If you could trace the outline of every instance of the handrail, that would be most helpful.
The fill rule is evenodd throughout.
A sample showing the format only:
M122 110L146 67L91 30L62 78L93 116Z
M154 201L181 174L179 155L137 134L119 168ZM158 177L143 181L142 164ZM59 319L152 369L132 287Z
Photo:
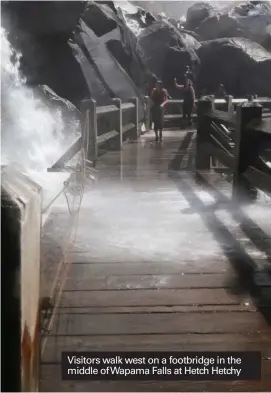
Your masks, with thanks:
M234 105L238 105L250 102L251 101L247 98L233 98L232 96L228 96L225 98L219 99L221 98L216 98L213 96L209 96L213 103L213 109L215 109L215 105L218 104L228 104L228 112L232 112L234 108L233 109ZM270 110L271 106L271 99L267 98L256 98L258 99L253 99L253 102L265 106L265 109ZM174 104L183 104L184 100L182 99L168 99L161 104L161 108L165 108L167 105ZM195 104L197 104L200 100L201 99L195 99Z
M87 160L95 165L98 157L100 145L106 145L106 151L112 147L121 150L123 141L129 137L134 139L139 136L138 98L134 97L124 102L117 98L112 99L110 104L103 106L97 106L95 100L91 99L83 100L81 104L81 111L84 115L85 123L81 136L77 137L61 156L56 161L52 167L46 171L53 172L62 171L67 163L79 152L82 147L85 151Z
M258 100L250 103L244 102L241 106L237 106L236 114L215 110L213 108L213 100L201 99L198 104L197 113L198 117L197 138L196 170L210 170L210 165L211 157L216 157L233 172L233 197L247 196L250 191L251 187L258 188L265 192L271 192L271 170L268 170L260 161L260 147L265 140L271 140L271 119L263 119L263 107L257 102L271 102L271 100ZM225 123L231 129L224 128Z

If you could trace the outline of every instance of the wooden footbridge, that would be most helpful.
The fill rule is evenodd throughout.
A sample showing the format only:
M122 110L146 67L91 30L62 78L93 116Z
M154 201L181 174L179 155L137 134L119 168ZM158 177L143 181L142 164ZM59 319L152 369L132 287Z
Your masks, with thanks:
M97 181L84 190L84 199L79 189L76 197L80 212L74 206L73 214L67 215L60 206L53 206L43 225L41 237L41 279L39 293L32 294L34 308L38 309L39 298L50 298L53 308L43 307L41 323L40 372L29 368L30 361L23 359L32 380L23 380L25 389L39 385L39 391L76 391L81 392L124 391L160 392L201 391L271 391L271 330L270 326L271 288L270 270L271 250L270 202L266 194L271 192L271 170L269 166L271 124L268 113L269 101L251 102L236 107L233 99L220 102L205 98L198 103L197 129L181 129L173 124L179 117L168 113L166 119L171 127L164 131L163 143L154 143L154 134L150 130L149 110L146 104L145 132L140 132L137 98L124 104L117 100L109 107L97 108L94 101L83 102L86 119L85 132L57 162L50 171L50 175L65 176L51 171L61 171L78 150L83 147L79 180L86 176L87 166L94 162L97 173ZM61 380L61 351L117 351L262 351L262 377L260 381L134 382L81 382ZM20 310L20 318L31 326L34 317ZM29 347L38 356L36 343ZM6 176L4 186L9 190ZM168 105L181 104L170 101Z

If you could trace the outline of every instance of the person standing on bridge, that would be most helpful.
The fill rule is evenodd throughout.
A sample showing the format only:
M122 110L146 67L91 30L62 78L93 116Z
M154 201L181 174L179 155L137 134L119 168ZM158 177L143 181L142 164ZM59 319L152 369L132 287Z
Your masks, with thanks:
M158 140L162 141L163 122L164 120L164 113L163 109L161 105L167 100L167 92L162 86L162 82L158 81L155 88L154 88L152 92L151 97L153 103L152 110L152 119L154 123L154 128L156 139L154 140L158 141ZM159 131L159 136L158 134Z
M177 84L177 81L175 77L174 82L175 82L175 86L177 89L181 89L184 91L184 95L183 100L184 98L183 105L183 119L188 119L188 124L192 126L192 112L195 106L195 92L192 81L186 77L185 81L185 85L181 85Z
M184 76L185 80L191 80L193 84L194 87L195 85L195 76L192 70L188 64L186 67L186 70Z
M226 93L225 88L223 84L220 84L216 94L215 93L216 98L221 99L225 98L226 97Z

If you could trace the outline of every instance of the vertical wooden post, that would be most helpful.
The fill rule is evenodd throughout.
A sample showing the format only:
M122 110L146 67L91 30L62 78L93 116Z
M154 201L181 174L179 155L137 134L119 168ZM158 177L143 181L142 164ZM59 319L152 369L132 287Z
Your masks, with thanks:
M130 102L134 104L133 122L135 125L135 129L132 136L133 139L137 139L139 135L139 123L138 106L138 98L136 97L132 97L134 98L129 99L129 103Z
M207 97L198 100L197 115L198 119L197 126L196 149L196 170L210 170L210 155L207 150L207 146L209 141L209 130L211 122L211 118L205 115L212 110L213 100Z
M116 147L120 150L122 149L123 141L123 133L122 126L123 128L122 113L122 103L121 99L117 98L115 98L112 100L119 110L118 117L118 127L117 131L119 132L119 137L117 142L117 146Z
M216 109L215 102L215 97L216 96L212 95L210 97L212 105L212 110L215 110Z
M236 115L236 125L235 148L235 168L233 176L232 195L232 199L240 201L251 200L257 198L257 192L242 175L245 172L249 165L253 160L257 149L255 145L256 141L255 137L255 133L247 128L249 122L254 119L262 119L262 106L256 103L250 102L237 106Z
M96 101L92 99L90 100L89 101L89 107L87 113L88 118L87 121L89 126L89 130L88 134L89 136L88 151L88 160L93 161L93 165L95 168L98 157L98 153L97 134L97 118L96 105Z
M149 96L145 96L145 125L146 131L150 131L151 127L151 98Z
M85 151L85 157L88 158L89 154L89 125L88 123L89 117L87 113L88 112L88 108L87 106L88 100L83 100L81 103L80 107L80 111L82 114L83 119L82 130L82 146Z
M234 110L233 103L232 104L233 96L229 95L227 97L226 95L227 109L228 114L231 114L229 115L233 114Z
M5 224L2 228L1 238L2 242L2 248L1 273L3 278L2 282L2 355L9 356L12 350L9 362L3 362L3 369L7 372L2 379L2 389L6 391L37 392L39 385L40 341L40 252L42 189L30 179L11 167L6 167L2 174L1 195L1 209L2 219Z

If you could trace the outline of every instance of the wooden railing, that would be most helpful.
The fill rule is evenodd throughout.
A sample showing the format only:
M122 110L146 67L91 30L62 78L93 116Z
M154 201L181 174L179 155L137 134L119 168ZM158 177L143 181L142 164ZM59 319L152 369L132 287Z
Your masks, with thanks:
M109 150L121 150L123 143L126 139L138 139L139 133L138 98L131 98L126 103L117 98L112 100L111 105L103 106L97 106L96 101L92 99L84 100L81 106L81 110L84 120L84 125L82 135L76 139L48 171L57 171L62 170L69 161L82 149L85 151L85 155L87 160L92 162L95 167L99 155Z
M259 189L267 193L271 193L271 164L271 117L263 116L263 106L259 104L256 100L252 102L244 102L236 107L236 112L231 111L225 112L214 109L212 99L204 98L198 102L197 111L198 120L197 123L197 140L196 167L197 171L210 170L211 158L217 159L231 171L233 175L233 196L248 196L252 189Z
M212 104L212 108L215 109L230 113L235 113L237 106L251 101L255 103L258 103L263 106L263 117L271 117L271 99L265 98L242 98L236 99L231 96L226 96L225 99L218 99L213 96L208 96ZM164 109L164 118L166 126L170 127L171 126L179 125L182 117L183 99L169 99L162 104L162 108ZM150 130L151 126L151 113L152 101L150 97L146 96L145 99L145 122L146 130ZM197 107L199 100L195 100L195 108L192 114L192 117L197 118Z

